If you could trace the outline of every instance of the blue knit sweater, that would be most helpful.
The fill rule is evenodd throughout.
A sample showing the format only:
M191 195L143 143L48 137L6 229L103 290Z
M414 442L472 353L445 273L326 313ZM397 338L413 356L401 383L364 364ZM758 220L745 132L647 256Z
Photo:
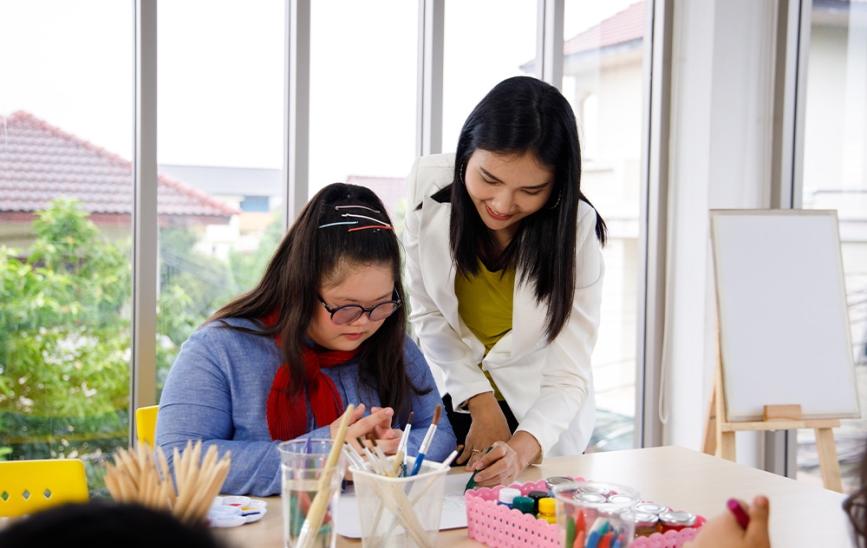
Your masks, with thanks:
M266 496L279 493L281 482L277 441L271 440L266 419L266 401L277 369L281 364L280 352L272 338L243 333L212 323L197 330L183 345L166 380L161 398L157 424L156 441L170 459L173 447L182 450L188 440L202 440L205 447L215 444L220 455L231 450L232 468L222 489L222 493ZM404 345L408 377L416 387L431 390L425 395L412 394L413 425L407 452L414 455L431 421L434 409L441 400L425 359L415 344L407 338ZM377 391L359 380L357 363L322 369L334 382L345 405L364 403L368 411L371 406L381 406ZM427 457L441 462L455 446L455 436L444 412ZM308 407L307 437L331 437L328 426L316 429ZM257 325L249 320L231 319L230 324L256 329Z

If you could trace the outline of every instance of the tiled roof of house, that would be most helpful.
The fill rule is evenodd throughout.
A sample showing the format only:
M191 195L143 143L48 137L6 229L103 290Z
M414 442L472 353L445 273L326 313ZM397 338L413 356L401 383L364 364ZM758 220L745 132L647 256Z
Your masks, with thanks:
M642 38L646 23L645 14L645 1L641 0L605 19L596 25L567 40L564 45L564 55L579 53L584 51L601 49L607 46L611 46L628 42Z
M15 212L28 213L45 209L51 200L58 197L77 198L86 212L93 214L130 215L133 205L132 170L131 162L94 144L51 125L27 112L19 111L7 117L0 116L0 212ZM239 211L177 180L161 175L158 180L158 212L162 216L217 217L224 218L240 213Z
M564 48L564 56L626 43L636 40L642 39L646 25L645 0L640 0L605 19L598 24L565 41ZM828 13L847 15L852 11L867 6L867 0L814 0L813 4L814 12L819 12L826 17Z

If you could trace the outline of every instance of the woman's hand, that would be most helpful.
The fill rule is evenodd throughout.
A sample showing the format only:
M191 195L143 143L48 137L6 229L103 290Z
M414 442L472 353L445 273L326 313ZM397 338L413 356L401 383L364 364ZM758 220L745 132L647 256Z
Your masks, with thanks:
M536 459L541 451L539 444L532 435L524 431L519 431L507 442L497 441L491 446L491 450L481 454L471 468L478 471L475 477L476 485L488 487L499 485L507 485L516 480L518 475L532 462Z
M506 419L499 404L490 391L475 396L469 400L468 405L472 419L471 425L467 434L463 451L457 458L457 464L467 463L467 469L470 470L472 466L478 459L483 451L498 441L505 442L511 438L511 433Z
M767 497L759 496L754 499L752 506L741 503L741 505L748 513L750 520L746 530L742 529L731 512L726 511L712 519L703 525L699 534L693 542L686 544L690 548L770 548L770 543L768 527L769 515L769 503Z
M349 442L357 452L363 452L362 447L357 443L357 438L365 438L370 432L377 441L377 445L387 454L393 454L396 450L400 435L400 431L391 428L391 421L394 413L392 408L372 408L370 415L364 417L365 404L358 404L353 410L350 418L345 441ZM330 429L332 440L335 436L340 422L339 419L330 424Z

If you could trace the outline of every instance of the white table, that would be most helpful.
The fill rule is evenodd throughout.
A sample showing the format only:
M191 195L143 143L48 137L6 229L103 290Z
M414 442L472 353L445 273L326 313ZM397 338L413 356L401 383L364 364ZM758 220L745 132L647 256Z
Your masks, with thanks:
M749 500L758 493L769 496L771 505L771 540L774 547L843 547L852 545L848 519L840 506L845 496L810 485L679 447L661 447L546 459L541 465L531 467L520 476L520 481L530 481L557 475L570 475L625 484L636 488L642 497L710 517L722 512L729 496ZM282 528L279 497L268 497L268 514L260 522L232 529L220 530L218 534L236 547L282 547ZM439 546L481 546L467 537L465 528L441 532ZM338 546L360 546L359 540L339 538Z

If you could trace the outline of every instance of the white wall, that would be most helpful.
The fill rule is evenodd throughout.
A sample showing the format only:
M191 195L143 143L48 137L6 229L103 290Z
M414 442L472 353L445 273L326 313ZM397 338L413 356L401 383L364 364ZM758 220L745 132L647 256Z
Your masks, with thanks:
M669 199L667 312L669 323L663 360L666 378L664 441L699 450L716 363L715 311L709 237L708 210L716 208L752 208L769 206L774 50L775 2L768 0L675 0L674 13ZM760 462L761 454L756 435L738 435L738 460L755 466Z

